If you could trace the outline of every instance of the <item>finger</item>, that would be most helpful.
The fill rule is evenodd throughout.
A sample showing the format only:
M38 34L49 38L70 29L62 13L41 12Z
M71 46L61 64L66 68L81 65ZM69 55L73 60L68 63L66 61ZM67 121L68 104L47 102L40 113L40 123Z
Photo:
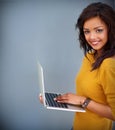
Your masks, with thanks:
M56 97L58 101L59 100L67 100L68 99L68 95L67 97L68 94L62 94L64 95L60 95Z
M67 100L57 100L57 102L62 103L69 103L69 101Z
M67 103L68 101L69 100L63 97L59 97L55 100L58 102Z
M63 100L63 96L58 96L54 98L54 100L58 101L61 100L59 101Z
M41 93L40 92L39 97L40 103L44 104L43 103L43 98Z
M39 96L40 97L43 95L40 93Z

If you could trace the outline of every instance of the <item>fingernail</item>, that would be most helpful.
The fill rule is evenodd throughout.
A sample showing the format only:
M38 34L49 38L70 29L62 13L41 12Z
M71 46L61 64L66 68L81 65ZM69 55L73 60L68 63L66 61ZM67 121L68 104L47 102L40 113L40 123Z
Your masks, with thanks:
M53 99L56 101L56 98Z
M43 95L40 93L39 96L40 97Z

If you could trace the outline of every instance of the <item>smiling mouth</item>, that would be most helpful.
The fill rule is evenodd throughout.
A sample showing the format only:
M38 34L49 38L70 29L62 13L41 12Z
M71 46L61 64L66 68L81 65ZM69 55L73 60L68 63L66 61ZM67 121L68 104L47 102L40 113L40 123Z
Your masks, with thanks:
M90 44L93 46L99 45L98 44L98 43L93 44L95 43Z
M91 45L94 46L98 45L100 42L91 42Z

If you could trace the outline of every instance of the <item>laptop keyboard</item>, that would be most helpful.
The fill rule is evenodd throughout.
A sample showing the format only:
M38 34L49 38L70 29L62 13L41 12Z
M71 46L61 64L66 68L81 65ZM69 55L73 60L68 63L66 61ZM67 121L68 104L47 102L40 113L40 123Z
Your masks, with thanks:
M58 94L50 93L45 93L45 96L49 105L49 106L56 107L67 108L67 105L64 103L59 103L54 100L55 97L60 96Z

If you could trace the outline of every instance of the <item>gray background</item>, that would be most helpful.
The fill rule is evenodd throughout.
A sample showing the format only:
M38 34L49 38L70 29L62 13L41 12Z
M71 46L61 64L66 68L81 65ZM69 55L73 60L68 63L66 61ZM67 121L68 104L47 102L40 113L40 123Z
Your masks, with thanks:
M44 68L45 82L46 89L50 91L65 93L66 92L75 92L75 77L80 67L83 54L79 47L79 43L77 33L75 30L76 21L80 13L85 6L92 2L96 2L100 0L97 0L37 0L1 0L0 3L0 120L1 130L70 130L73 121L73 117L74 113L70 112L47 110L40 104L38 99L39 89L38 85L37 64L37 60L39 59ZM113 6L115 2L114 0L101 0L101 1L109 4Z

